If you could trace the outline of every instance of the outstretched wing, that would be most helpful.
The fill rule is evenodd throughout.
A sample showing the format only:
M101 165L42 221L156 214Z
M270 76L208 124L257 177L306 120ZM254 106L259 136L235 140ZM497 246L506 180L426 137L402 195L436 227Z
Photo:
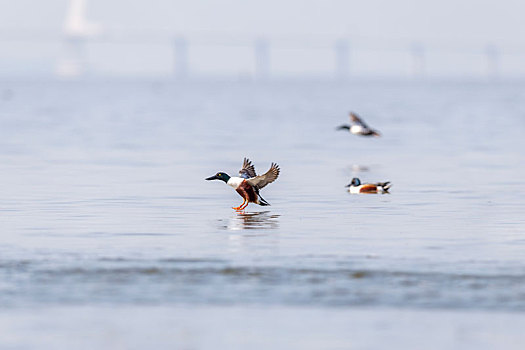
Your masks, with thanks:
M242 167L239 172L240 177L247 179L256 177L256 174L255 169L250 160L246 158L244 158Z
M280 169L278 165L274 163L272 163L270 168L265 174L258 176L246 180L247 182L258 190L261 189L266 186L266 185L275 181L279 175L280 171Z
M356 114L352 112L350 112L350 118L353 123L360 125L365 128L369 128L368 127L364 121Z

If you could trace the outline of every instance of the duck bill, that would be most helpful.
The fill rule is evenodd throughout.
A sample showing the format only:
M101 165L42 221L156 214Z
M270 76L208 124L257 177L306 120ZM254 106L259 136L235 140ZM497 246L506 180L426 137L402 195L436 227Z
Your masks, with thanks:
M351 183L345 186L346 187L351 187L352 184Z
M215 180L220 179L215 175L210 177L209 177L204 180Z

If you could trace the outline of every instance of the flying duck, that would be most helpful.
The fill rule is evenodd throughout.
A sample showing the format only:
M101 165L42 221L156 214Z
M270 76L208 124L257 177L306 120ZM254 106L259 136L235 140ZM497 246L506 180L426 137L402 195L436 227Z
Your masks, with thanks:
M253 164L249 159L244 158L243 164L238 177L229 176L229 175L223 172L219 172L213 176L206 178L206 180L222 180L228 185L234 188L239 194L243 198L243 202L240 206L231 208L239 211L245 209L249 203L255 203L264 206L271 205L261 197L259 191L267 185L275 181L279 175L280 169L276 163L271 163L271 167L265 174L257 176Z
M379 137L381 133L368 127L364 121L356 114L352 112L350 112L351 125L342 125L337 128L337 130L349 130L350 133L363 136L374 136Z
M352 194L365 193L389 193L389 188L390 190L391 185L389 181L381 183L368 183L362 184L359 178L353 178L350 184L344 187L348 187L348 191Z

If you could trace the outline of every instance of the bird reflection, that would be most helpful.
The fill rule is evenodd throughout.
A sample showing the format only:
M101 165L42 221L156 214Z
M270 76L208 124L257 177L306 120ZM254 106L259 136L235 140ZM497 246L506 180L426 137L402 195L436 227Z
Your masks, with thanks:
M275 214L271 214L270 211L264 211L260 212L239 212L233 215L228 221L227 225L223 226L224 229L231 230L260 229L277 229L279 225L278 219L280 215Z
M358 173L367 172L370 170L368 166L364 165L353 164L351 167L351 172L354 174Z

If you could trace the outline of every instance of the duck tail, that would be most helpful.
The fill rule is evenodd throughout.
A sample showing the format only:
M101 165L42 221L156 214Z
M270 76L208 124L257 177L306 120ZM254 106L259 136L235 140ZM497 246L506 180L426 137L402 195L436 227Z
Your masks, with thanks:
M263 198L262 197L259 193L258 195L259 199L259 203L258 204L262 206L270 206L270 204Z
M384 192L389 193L389 190L392 185L389 180L386 182L376 184L382 188Z

